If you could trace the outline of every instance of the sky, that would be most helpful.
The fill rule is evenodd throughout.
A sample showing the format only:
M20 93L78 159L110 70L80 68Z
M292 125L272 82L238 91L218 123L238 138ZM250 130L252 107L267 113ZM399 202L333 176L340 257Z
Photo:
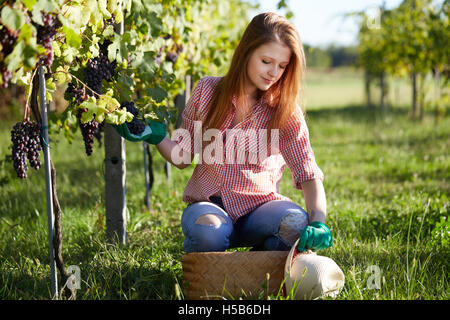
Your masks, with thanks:
M403 1L399 0L289 0L288 3L294 14L293 21L299 31L302 42L309 45L315 46L326 47L331 44L340 45L352 45L357 43L358 26L355 19L342 17L343 14L355 11L360 11L364 10L369 16L373 16L379 6L384 2L387 9L395 8ZM275 8L279 0L259 0L260 8L255 14L269 11L284 14L283 10L279 11Z

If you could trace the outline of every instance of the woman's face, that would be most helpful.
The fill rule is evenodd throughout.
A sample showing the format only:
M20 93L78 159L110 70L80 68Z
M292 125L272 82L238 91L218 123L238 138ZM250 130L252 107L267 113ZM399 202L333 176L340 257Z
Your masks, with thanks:
M247 93L252 95L259 89L266 92L270 87L280 79L284 71L290 60L291 55L291 51L289 47L279 42L274 41L262 45L256 49L251 56L247 68L247 73L250 81L247 85Z

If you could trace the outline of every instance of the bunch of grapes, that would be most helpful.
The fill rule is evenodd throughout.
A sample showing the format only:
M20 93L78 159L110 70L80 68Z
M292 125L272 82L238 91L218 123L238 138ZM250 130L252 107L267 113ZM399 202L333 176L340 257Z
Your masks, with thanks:
M40 62L45 66L50 67L53 62L53 58L52 41L54 40L57 33L57 29L61 26L61 24L57 17L52 14L42 12L42 19L44 26L35 24L37 28L37 40L38 44L42 45L47 49L45 57L41 58Z
M2 25L2 29L0 29L0 42L2 46L2 53L5 57L13 51L14 45L18 37L18 35L14 32L9 29L6 26Z
M101 147L102 132L104 131L104 127L105 121L101 121L103 122L100 122L97 130L94 134L94 136L97 140Z
M183 50L183 46L181 43L180 45L176 44L174 46L175 49L171 51L169 51L166 55L166 61L171 62L171 63L175 64L177 60L179 55Z
M121 104L121 108L126 108L127 111L133 114L133 120L130 122L126 122L128 128L130 132L130 133L138 135L144 131L146 126L145 122L137 118L138 112L137 108L134 106L134 102L130 102L126 101Z
M108 58L107 49L111 42L107 40L100 44L100 53L98 57L89 59L84 70L84 80L89 88L86 93L90 96L94 95L94 91L97 94L101 94L102 88L102 80L111 81L113 79L117 65L117 61L110 62ZM92 150L93 136L101 143L101 133L103 129L103 123L99 123L94 119L93 119L85 124L80 124L86 148L86 152L89 156L92 152Z
M18 36L16 33L10 30L4 25L0 25L1 29L0 30L0 49L1 47L0 56L0 70L3 81L2 87L7 88L9 83L12 78L12 73L7 68L3 62L8 55L12 52Z
M93 89L94 93L101 94L102 84L102 80L111 81L115 74L115 70L117 66L117 61L110 62L108 58L107 49L111 42L107 40L100 47L100 53L98 57L89 59L86 66L84 70L84 79L89 88ZM91 90L87 90L89 95L93 95L94 94Z
M84 70L84 79L89 88L93 89L94 93L101 94L102 84L103 79L111 78L111 74L107 65L104 64L106 63L99 58L101 57L96 57L98 58L89 59L86 66ZM88 89L88 95L93 95L92 91Z
M12 73L5 67L3 63L2 62L0 66L1 72L1 73L3 81L2 87L5 88L7 88L10 81L11 81L12 77Z
M88 99L88 97L85 93L85 89L76 87L76 85L72 83L69 83L65 93L66 98L70 101L73 98L75 98L75 104L78 105L79 105L84 101Z
M32 168L36 170L40 169L41 163L39 158L40 154L40 150L42 150L40 138L40 126L38 123L30 121L29 118L15 124L11 133L11 140L13 145L12 150L12 156L15 170L19 178L27 178L27 173L28 167L26 162L27 158Z
M100 142L101 136L101 130L103 125L98 123L94 118L86 123L81 123L82 114L88 110L85 108L79 108L77 111L77 115L78 123L80 127L85 147L86 153L88 156L92 154L93 147L94 137ZM75 105L78 106L88 99L88 97L83 88L79 88L70 82L65 92L66 99L70 100L74 98Z
M94 138L97 133L98 135L99 127L99 123L94 119L91 120L86 123L82 123L81 121L82 113L86 112L89 109L85 108L79 108L77 112L77 116L83 139L85 147L86 154L89 156L92 154Z
M175 64L178 58L178 54L175 52L174 52L171 51L166 54L166 61L171 62L174 64L174 62Z

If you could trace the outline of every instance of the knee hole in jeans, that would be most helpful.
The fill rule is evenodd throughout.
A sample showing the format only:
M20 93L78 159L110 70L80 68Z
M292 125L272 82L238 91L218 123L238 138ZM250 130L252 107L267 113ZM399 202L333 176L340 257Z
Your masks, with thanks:
M285 241L287 245L292 246L299 237L301 231L306 227L307 223L307 218L305 214L299 213L290 213L283 218L280 223L279 230L279 236Z
M211 213L206 214L202 215L196 219L195 224L199 224L209 226L219 226L222 224L228 223L227 222L224 217L221 216L217 214Z

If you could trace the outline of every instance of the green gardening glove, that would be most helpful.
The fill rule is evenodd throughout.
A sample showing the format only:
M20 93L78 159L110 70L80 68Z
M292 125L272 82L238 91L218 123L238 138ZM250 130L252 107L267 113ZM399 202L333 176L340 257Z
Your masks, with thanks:
M325 224L318 221L313 221L301 232L300 237L297 248L301 253L309 249L316 250L320 250L325 249L332 246L332 235L330 230Z
M126 123L119 125L113 125L118 134L127 140L134 142L141 141L145 141L150 144L154 144L154 145L158 144L163 140L166 135L166 128L165 124L157 121L150 120L146 126L144 131L138 135L130 133L130 132Z

